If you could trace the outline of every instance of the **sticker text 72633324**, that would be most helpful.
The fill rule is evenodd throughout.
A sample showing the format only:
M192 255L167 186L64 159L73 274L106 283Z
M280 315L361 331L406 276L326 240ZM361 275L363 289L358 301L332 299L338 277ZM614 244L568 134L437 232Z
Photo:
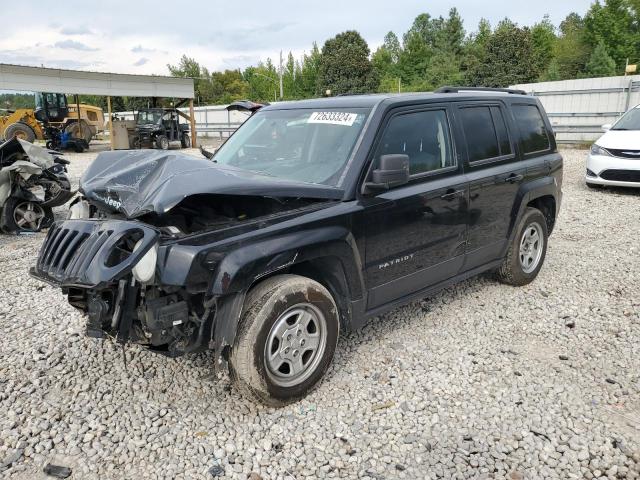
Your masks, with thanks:
M355 113L331 111L325 112L313 112L310 116L307 122L308 123L332 124L337 125L352 126L357 118L357 114Z

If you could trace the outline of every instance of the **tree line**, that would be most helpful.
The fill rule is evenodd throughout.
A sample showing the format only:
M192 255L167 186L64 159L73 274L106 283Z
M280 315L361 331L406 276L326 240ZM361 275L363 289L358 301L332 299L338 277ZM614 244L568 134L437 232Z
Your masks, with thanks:
M409 29L400 36L391 31L386 34L383 44L373 52L358 31L347 31L327 40L321 49L314 43L309 53L296 60L290 52L282 68L284 100L308 98L327 94L414 91L429 91L444 85L467 85L493 87L505 87L513 84L605 76L624 75L627 58L632 63L640 62L640 0L603 0L594 2L585 14L571 13L556 27L547 15L532 26L521 26L507 18L494 25L482 19L474 32L465 32L462 18L456 8L452 8L446 17L433 17L427 13L417 15ZM184 55L177 65L168 65L171 75L195 78L196 100L201 104L224 104L240 98L266 102L279 98L279 69L271 59L242 70L209 71L195 60Z
M620 75L624 74L627 58L632 64L640 62L640 0L598 0L592 4L585 14L571 13L556 27L547 16L531 26L521 26L507 18L493 25L483 18L474 31L466 33L460 13L453 7L446 17L434 17L427 13L418 14L408 30L400 35L390 31L385 35L383 44L372 52L363 37L357 31L346 31L327 40L320 49L315 42L309 52L297 59L289 52L282 65L283 95L281 99L279 81L280 66L269 59L241 70L210 71L195 60L184 54L177 65L167 65L171 75L194 78L197 105L226 104L239 99L248 99L264 102L310 98L330 94L412 91L429 91L444 85L457 85L501 87L522 83ZM134 110L148 106L148 98L112 97L114 111ZM7 95L0 97L0 108L16 108L17 104L23 106L28 98L16 96L14 102ZM106 97L81 96L81 101L106 108Z

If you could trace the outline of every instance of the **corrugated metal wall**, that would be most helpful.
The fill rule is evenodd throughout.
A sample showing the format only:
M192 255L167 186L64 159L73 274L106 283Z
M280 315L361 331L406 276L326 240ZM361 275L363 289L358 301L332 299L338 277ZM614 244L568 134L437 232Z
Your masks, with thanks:
M581 143L594 141L603 133L601 128L603 124L612 123L628 109L640 104L640 75L629 76L609 77L537 83L515 85L511 87L524 90L529 93L538 97L543 105L552 123L559 143Z

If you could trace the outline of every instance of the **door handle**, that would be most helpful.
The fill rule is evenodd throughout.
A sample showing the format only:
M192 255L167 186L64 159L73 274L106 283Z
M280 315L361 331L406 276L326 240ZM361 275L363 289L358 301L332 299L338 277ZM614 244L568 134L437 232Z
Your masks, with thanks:
M447 200L452 200L458 197L460 197L464 196L465 192L465 190L457 190L449 189L445 194L441 195L440 199Z
M505 184L506 183L516 183L522 181L524 177L522 174L513 174L513 173L504 179Z

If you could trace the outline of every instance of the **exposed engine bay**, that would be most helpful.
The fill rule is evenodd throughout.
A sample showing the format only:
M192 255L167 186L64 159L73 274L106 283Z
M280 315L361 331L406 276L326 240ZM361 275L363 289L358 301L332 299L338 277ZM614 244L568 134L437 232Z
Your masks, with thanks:
M112 336L122 343L135 342L172 357L203 348L210 348L221 298L209 294L212 272L223 252L210 251L205 257L186 244L198 243L197 236L206 237L206 242L223 241L249 231L254 231L334 203L340 192L328 187L282 181L239 170L219 166L209 160L163 152L136 151L132 152L105 152L94 161L81 181L80 194L70 207L69 220L54 224L48 234L32 275L62 287L72 305L88 314L87 335L94 337Z

